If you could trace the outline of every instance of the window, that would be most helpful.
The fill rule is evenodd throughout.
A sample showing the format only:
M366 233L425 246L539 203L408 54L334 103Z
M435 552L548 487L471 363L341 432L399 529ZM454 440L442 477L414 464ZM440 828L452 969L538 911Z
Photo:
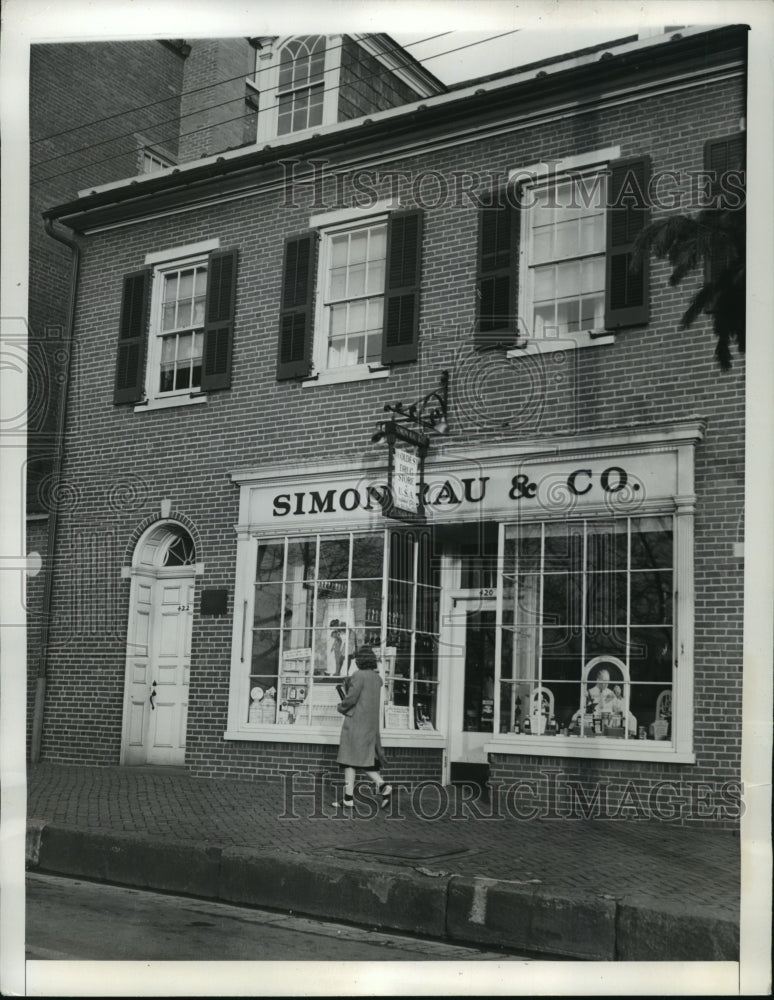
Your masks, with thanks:
M437 711L439 578L431 564L428 532L372 532L260 540L257 549L250 673L247 679L247 724L340 727L341 717L335 709L340 699L335 687L355 669L354 654L362 644L374 648L384 682L385 727L398 729L435 728Z
M322 294L321 329L316 343L315 366L318 371L335 370L365 364L379 364L381 360L387 233L386 221L325 233L321 273Z
M505 528L502 654L500 680L500 733L524 732L524 719L530 718L532 735L564 730L575 739L649 739L674 741L671 715L675 637L672 516L649 516L615 519L539 523Z
M172 160L158 153L146 148L142 150L141 167L141 172L144 174L154 173L174 165Z
M588 180L594 195L589 200L576 198L578 183L567 179L529 188L525 193L531 195L531 207L523 209L523 241L525 265L522 315L528 331L536 338L564 337L582 331L604 332L605 238L605 176L596 174L580 178L581 182Z
M375 377L388 364L416 360L418 352L420 266L421 262L422 212L418 211L385 211L363 218L349 210L318 217L319 228L286 241L283 276L277 376L281 379L313 377L321 383Z
M323 117L325 47L325 38L321 36L306 36L290 40L281 50L279 72L277 135L282 135L303 130L321 124Z
M611 149L566 160L561 171L548 173L545 166L516 171L507 190L491 192L480 214L477 296L477 348L500 346L522 349L551 350L607 342L617 329L647 323L649 304L647 259L634 266L633 251L636 239L648 221L647 202L649 162L646 158L606 160L618 151Z
M195 263L163 269L157 272L161 285L157 315L152 319L153 338L150 354L148 394L150 398L199 389L201 384L204 314L207 279L206 258Z
M114 403L139 403L150 408L179 404L203 398L204 391L226 388L230 385L231 357L235 300L236 251L218 251L216 240L179 249L174 255L163 252L149 254L145 262L151 266L125 276L120 316Z

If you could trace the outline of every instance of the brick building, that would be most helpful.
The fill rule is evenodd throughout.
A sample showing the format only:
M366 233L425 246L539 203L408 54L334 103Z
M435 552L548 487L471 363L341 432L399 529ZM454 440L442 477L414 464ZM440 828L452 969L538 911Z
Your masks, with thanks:
M60 511L41 754L64 762L185 765L193 774L245 777L333 767L339 731L336 690L358 645L374 646L384 679L384 737L394 778L525 782L546 799L557 776L588 804L603 787L611 803L701 795L704 805L683 818L733 826L738 819L741 728L742 567L738 552L743 501L743 364L718 372L709 323L678 329L697 276L672 289L666 262L631 263L634 240L649 218L696 207L712 168L728 201L740 195L739 154L744 148L746 29L729 27L627 40L447 89L380 35L360 38L363 72L353 71L349 38L258 39L257 141L130 181L105 184L45 213L81 247L62 487L74 498ZM415 444L390 445L395 433L428 445L423 486L416 488ZM388 477L388 455L410 484L408 499ZM210 119L216 144L228 126Z

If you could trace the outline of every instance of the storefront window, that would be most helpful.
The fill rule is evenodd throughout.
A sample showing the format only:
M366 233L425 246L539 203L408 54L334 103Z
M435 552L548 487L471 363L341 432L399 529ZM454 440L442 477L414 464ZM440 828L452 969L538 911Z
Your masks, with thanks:
M504 640L501 645L499 732L574 736L583 739L591 738L668 740L672 738L673 630L674 626L673 533L671 517L634 517L611 520L585 520L505 526L503 593Z
M341 719L336 707L340 699L336 687L356 668L355 651L364 644L373 647L385 685L385 728L435 728L437 700L438 568L431 568L430 549L426 535L400 531L261 540L258 545L252 637L249 712L249 723L339 727Z

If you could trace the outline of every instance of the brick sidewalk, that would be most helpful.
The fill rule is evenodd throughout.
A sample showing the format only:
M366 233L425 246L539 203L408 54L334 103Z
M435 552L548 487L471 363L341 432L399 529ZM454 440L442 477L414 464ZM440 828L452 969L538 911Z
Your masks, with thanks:
M322 803L326 817L315 818L311 796L299 796L295 808L299 818L281 818L287 807L280 783L193 778L181 772L114 767L95 768L43 763L30 768L28 780L28 818L84 831L146 834L181 843L298 852L306 857L357 858L381 870L387 867L533 884L554 892L587 891L589 896L618 898L633 893L656 900L676 900L697 913L708 907L736 922L739 908L739 838L730 832L683 828L666 822L565 819L518 820L503 810L501 817L477 818L452 797L439 819L423 819L412 810L410 792L402 791L392 810L369 817L365 803L358 818L348 820L333 816L331 787L326 781ZM440 798L429 788L419 805L426 816L438 811ZM387 837L394 846L393 857L367 852L370 845L377 851ZM479 802L479 809L486 815L490 807Z

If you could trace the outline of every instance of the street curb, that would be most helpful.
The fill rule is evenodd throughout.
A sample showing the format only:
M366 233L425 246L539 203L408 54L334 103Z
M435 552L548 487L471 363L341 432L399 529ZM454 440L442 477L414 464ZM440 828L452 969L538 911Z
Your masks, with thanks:
M445 933L448 878L431 878L416 872L387 870L343 859L311 857L281 852L256 852L248 849L230 848L223 852L219 897L224 901L288 910L329 919L342 920L442 938Z
M505 946L512 949L589 960L611 960L616 958L616 900L592 896L582 891L567 891L559 894L546 891L541 885L477 877L472 878L458 877L450 887L447 915L448 935L456 940Z
M436 876L332 856L310 856L296 852L174 843L147 834L77 829L30 819L27 830L27 867L54 873L267 908L466 943L584 960L667 961L738 961L739 926L725 912L706 907L700 914L681 902L632 893L616 899L579 890L551 892L537 882L521 882L447 874Z

